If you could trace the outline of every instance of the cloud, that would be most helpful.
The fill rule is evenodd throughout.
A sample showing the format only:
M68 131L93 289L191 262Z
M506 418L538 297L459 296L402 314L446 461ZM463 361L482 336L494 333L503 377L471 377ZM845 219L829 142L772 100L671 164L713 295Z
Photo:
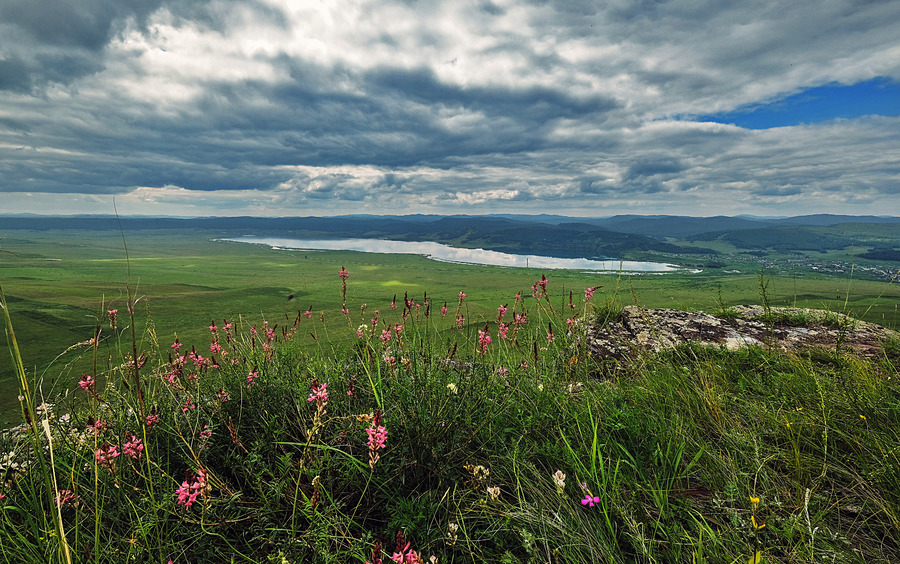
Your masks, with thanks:
M17 212L67 194L85 208L112 194L126 206L145 205L145 211L183 209L274 215L309 212L473 213L503 211L603 214L611 212L766 213L776 210L900 213L885 200L900 187L898 117L858 115L802 125L751 130L697 118L781 100L819 86L900 79L900 6L895 2L611 2L567 1L529 3L495 0L464 2L339 1L324 3L281 1L52 0L51 6L15 1L0 8L0 192L32 194L29 200L14 198Z

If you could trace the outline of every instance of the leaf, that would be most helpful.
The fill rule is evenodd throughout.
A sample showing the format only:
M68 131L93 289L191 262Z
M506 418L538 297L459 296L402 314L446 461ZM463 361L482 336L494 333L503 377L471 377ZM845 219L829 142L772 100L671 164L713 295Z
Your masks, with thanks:
M756 551L755 555L751 556L748 562L748 564L760 564L762 560L761 551Z

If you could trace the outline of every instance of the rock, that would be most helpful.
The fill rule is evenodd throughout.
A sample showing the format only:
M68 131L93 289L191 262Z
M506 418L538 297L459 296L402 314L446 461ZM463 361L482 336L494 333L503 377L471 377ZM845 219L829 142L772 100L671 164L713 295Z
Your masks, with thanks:
M657 352L674 348L684 343L697 343L707 346L718 346L733 350L748 346L772 346L789 352L816 347L833 349L838 346L856 351L863 356L874 357L880 352L884 340L898 337L898 333L879 325L858 320L842 314L815 309L772 307L767 310L761 306L744 305L729 308L724 315L717 316L702 312L689 312L671 309L646 309L634 306L626 306L619 315L602 325L589 326L587 335L591 350L598 359L629 360L641 352Z

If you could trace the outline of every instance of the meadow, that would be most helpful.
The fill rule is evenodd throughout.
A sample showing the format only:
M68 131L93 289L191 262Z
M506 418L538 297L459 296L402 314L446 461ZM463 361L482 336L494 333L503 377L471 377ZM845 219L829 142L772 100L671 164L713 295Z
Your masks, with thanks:
M630 276L441 264L414 256L292 251L213 241L223 233L181 230L130 235L108 232L12 232L3 239L0 273L12 363L2 363L7 426L23 424L17 395L23 395L27 423L0 438L2 461L0 552L7 562L602 562L892 562L900 560L900 385L900 344L890 341L879 359L863 359L838 349L791 357L763 347L734 352L689 347L647 358L614 374L600 371L586 350L583 329L626 304L708 310L761 300L760 272ZM897 285L851 278L762 275L769 304L829 308L897 328Z

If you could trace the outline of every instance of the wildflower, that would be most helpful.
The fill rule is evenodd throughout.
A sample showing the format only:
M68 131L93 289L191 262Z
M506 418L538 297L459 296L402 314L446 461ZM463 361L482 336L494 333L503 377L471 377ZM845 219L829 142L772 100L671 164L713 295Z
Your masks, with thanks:
M381 541L376 540L372 552L372 562L366 561L365 560L365 564L383 564L382 555L382 550L383 550Z
M208 424L205 424L202 430L198 434L198 438L200 442L199 446L200 450L205 448L213 433Z
M177 504L185 507L186 510L189 510L191 506L202 493L206 486L205 471L201 469L193 481L184 480L181 486L176 490Z
M344 266L342 266L340 272L339 271L339 276L342 280L346 280L349 276L349 272L346 270Z
M247 381L247 387L248 389L255 384L255 382L258 378L259 376L258 371L255 369L248 374Z
M181 344L177 338L176 338L174 342L171 346L176 352L177 353L182 346L182 342Z
M390 330L382 330L381 337L380 337L383 342L386 343L390 340L391 336L391 334Z
M133 434L129 434L127 442L123 446L123 452L127 455L134 459L140 459L140 453L144 451L144 446L142 443L142 439L137 437Z
M216 333L218 329L214 320L211 323L211 325L209 327L210 332L215 333Z
M458 329L462 329L464 322L465 318L462 316L458 316L456 320L456 324Z
M593 297L594 292L594 288L588 288L584 290L585 297L585 301L591 300Z
M304 311L304 315L308 318L311 318L312 314L311 311L311 307Z
M155 413L151 413L145 417L146 427L149 429L158 424L160 420L159 415Z
M561 470L557 470L553 475L553 479L557 489L557 494L562 494L564 490L565 486L565 481L566 475Z
M95 452L95 459L97 463L108 468L108 469L112 470L114 459L120 456L116 446L108 443L103 443Z
M186 413L191 410L195 409L195 405L191 396L188 396L185 401L182 407L182 412Z
M500 488L496 486L493 487L489 487L488 486L487 491L493 501L497 501L499 499L500 493Z
M756 506L760 503L760 498L751 496L750 499L750 500L754 507L755 510Z
M108 314L110 326L115 331L117 324L117 309L112 309L107 312Z
M391 310L395 310L396 308L396 295L395 293L391 302L390 307Z
M485 330L478 330L478 340L480 352L482 355L486 355L487 346L491 343L491 339L489 333L489 329L487 325L485 325Z
M71 490L62 490L58 489L56 496L56 502L58 507L62 507L68 505L75 505L78 500L78 496ZM0 500L2 500L4 496L0 495Z
M81 378L79 381L79 385L82 389L86 391L92 395L95 393L95 381L93 377L87 374L82 374Z
M453 394L458 394L458 389L456 384L451 382L452 383L448 383L446 387L447 387L449 391Z
M349 309L345 307L342 307L341 312L345 315L349 315Z
M458 295L459 301L462 302L467 296L464 292L460 291Z
M327 387L328 383L319 384L317 379L314 379L311 385L311 392L307 400L309 402L316 401L318 405L319 401L324 404L328 401Z
M497 368L497 372L500 376L504 376L508 374L509 370L505 367L501 366Z
M507 312L508 311L508 307L506 305L502 305L497 308L498 312L498 323L501 321Z
M586 506L593 507L600 502L599 496L591 496L590 493L586 493L585 498L581 500L581 504Z
M552 323L548 323L548 330L547 337L548 343L553 343L554 339L555 341L555 336L552 329Z
M106 423L99 419L93 421L91 417L88 420L88 428L94 431L95 435L99 435L106 427Z
M373 415L370 427L365 430L369 438L367 442L369 449L369 465L372 470L380 458L379 449L385 448L387 436L388 436L386 428L382 423L382 413L380 409L376 409Z
M444 305L442 306L440 311L441 311L442 316L446 316L446 315L448 311L447 302L444 302Z
M448 525L447 539L446 544L451 546L455 545L458 539L458 533L457 535L458 528L458 524L451 522Z
M501 339L506 339L508 334L509 328L509 324L507 323L500 322L498 325L498 332Z

